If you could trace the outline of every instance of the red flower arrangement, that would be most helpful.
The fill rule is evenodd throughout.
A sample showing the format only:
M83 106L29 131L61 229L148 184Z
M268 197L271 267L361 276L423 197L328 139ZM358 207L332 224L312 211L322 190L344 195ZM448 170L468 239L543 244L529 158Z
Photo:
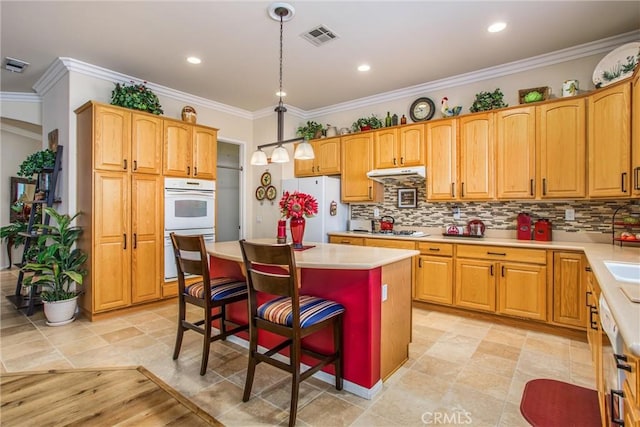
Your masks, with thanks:
M318 204L316 199L312 196L308 194L296 191L292 193L285 191L279 203L282 218L292 218L311 217L318 213Z

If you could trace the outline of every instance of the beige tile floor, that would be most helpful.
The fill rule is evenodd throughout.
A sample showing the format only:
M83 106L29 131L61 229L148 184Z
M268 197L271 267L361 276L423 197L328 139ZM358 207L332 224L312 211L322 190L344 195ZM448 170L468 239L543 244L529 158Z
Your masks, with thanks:
M384 383L383 390L372 400L366 400L343 391L339 392L320 380L312 379L301 385L297 426L415 426L453 424L480 426L528 426L518 410L521 394L526 381L535 378L552 378L594 388L594 380L587 343L453 315L413 308L413 341L410 347L410 359ZM15 286L15 270L0 272L0 372L96 367L143 365L227 426L287 425L290 387L288 374L264 364L258 366L251 400L244 404L241 399L247 364L246 350L230 342L216 342L212 346L207 374L203 377L199 375L201 340L199 335L187 331L179 360L173 361L171 356L175 337L176 307L172 305L94 322L81 319L63 327L46 327L41 309L30 318L15 310L4 296L13 293Z

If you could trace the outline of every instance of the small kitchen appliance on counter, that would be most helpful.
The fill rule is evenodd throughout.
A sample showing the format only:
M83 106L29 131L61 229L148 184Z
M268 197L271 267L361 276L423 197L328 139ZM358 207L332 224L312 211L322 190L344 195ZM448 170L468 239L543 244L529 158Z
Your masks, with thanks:
M531 235L532 230L531 225L531 218L529 214L523 212L518 214L517 219L517 240L531 240L532 236Z
M539 241L552 241L552 226L551 222L547 219L540 219L534 223L534 240Z
M393 225L395 221L393 217L389 216L382 216L380 219L380 230L383 231L387 231L385 230L392 231L393 229Z

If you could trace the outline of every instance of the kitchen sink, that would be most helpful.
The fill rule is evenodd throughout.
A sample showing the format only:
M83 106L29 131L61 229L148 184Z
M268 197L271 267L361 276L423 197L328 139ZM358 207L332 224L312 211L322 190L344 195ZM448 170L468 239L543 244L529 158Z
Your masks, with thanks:
M640 263L628 263L609 261L603 261L606 267L616 280L631 283L640 284Z

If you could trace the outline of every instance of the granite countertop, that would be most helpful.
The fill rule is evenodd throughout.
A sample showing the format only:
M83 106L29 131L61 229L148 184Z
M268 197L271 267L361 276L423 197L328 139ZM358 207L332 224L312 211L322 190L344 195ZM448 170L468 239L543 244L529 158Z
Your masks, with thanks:
M410 240L420 242L445 242L459 244L491 245L544 249L580 251L584 252L595 277L610 308L625 343L633 354L640 357L640 303L634 303L623 293L622 288L640 286L616 280L606 267L604 261L640 263L640 246L625 246L613 245L608 236L609 243L603 243L602 232L595 237L585 233L580 236L576 233L553 233L561 238L550 241L532 241L518 240L508 236L514 231L492 232L481 238L471 238L442 236L442 231L438 230L424 230L432 234L419 237L353 232L334 232L329 235L342 236L405 240ZM564 238L579 238L580 241L560 240Z
M396 249L341 245L311 242L304 242L305 245L315 246L301 251L295 251L296 266L300 268L331 269L362 270L369 270L419 255L419 251L415 250ZM236 240L229 242L206 243L207 252L213 256L234 261L243 262L239 244ZM247 241L263 243L275 243L274 239L249 239Z

